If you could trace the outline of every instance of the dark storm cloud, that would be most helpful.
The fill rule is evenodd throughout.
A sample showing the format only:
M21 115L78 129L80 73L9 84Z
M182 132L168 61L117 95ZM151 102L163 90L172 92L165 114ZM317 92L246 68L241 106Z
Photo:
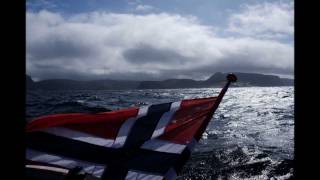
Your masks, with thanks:
M163 49L157 48L147 45L139 45L137 47L125 50L123 53L123 55L128 62L136 64L143 64L147 63L156 64L181 64L185 63L188 59L188 57L184 56L183 55L178 53L178 52L171 49Z
M39 41L29 45L27 48L28 53L32 54L33 58L37 60L49 59L62 58L82 58L91 56L96 52L93 48L82 43L77 41L78 40L74 39L78 37L71 37L67 38L67 39L57 35L53 36L49 36L45 39L43 39Z

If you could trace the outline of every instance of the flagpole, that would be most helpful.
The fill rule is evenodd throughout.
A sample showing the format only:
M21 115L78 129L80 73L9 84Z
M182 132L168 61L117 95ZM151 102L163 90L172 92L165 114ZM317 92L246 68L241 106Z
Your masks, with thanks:
M224 96L227 91L229 86L230 86L230 84L237 81L237 78L235 74L231 73L230 73L226 76L227 82L223 88L220 92L217 98L215 103L212 108L212 116L214 112L218 107Z
M227 84L225 85L224 86L220 92L217 98L216 103L215 102L212 108L212 112L213 110L212 115L213 113L216 109L217 109L224 95L227 91L229 87L232 82L236 82L237 80L238 79L236 75L232 73L229 73L226 78L227 78Z
M202 135L210 121L216 109L217 109L229 86L232 82L236 82L237 81L237 77L233 73L229 73L226 78L227 80L227 82L223 88L220 92L212 108L210 113L207 117L205 121L201 126L199 129L199 130L195 135L196 140L197 138L197 142L202 136Z
M224 87L219 94L217 100L218 101L217 103L218 105L224 96L226 92L227 91L230 84L237 81L237 78L235 74L231 73L229 73L226 78L227 80L227 82Z

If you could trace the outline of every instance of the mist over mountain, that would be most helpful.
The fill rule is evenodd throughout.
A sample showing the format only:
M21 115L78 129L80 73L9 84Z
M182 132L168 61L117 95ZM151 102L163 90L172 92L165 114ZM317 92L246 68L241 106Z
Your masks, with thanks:
M115 80L106 79L104 80L98 80L84 81L65 79L53 79L43 80L38 82L34 82L31 77L32 76L27 75L26 78L27 89L32 90L96 90L115 90L138 89L165 89L188 88L196 88L217 87L221 87L226 81L227 73L217 72L210 77L206 80L178 79L169 79L161 81L137 81ZM293 86L294 81L293 79L281 78L277 76L273 75L268 75L253 73L234 73L238 76L238 81L232 85L235 87L247 87L256 86L261 87L284 86Z

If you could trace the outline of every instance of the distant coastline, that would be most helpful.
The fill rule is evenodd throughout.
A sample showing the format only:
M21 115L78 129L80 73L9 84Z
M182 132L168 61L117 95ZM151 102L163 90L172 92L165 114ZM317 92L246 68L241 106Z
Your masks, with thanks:
M221 87L225 82L227 73L217 72L210 77L206 80L178 79L169 79L161 81L140 81L118 80L108 80L110 79L101 80L81 81L66 79L52 79L44 80L37 82L33 81L31 76L26 75L26 82L28 90L109 90L144 89L166 89L189 88L200 88L217 87ZM234 73L238 76L238 81L232 87L255 87L253 86L262 87L287 86L294 86L294 79L283 78L273 75L268 75L253 73Z

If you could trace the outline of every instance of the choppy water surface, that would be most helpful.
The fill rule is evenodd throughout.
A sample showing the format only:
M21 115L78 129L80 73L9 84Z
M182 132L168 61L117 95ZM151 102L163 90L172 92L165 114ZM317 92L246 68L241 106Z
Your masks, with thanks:
M291 179L293 174L294 142L294 87L246 87L244 88L229 88L229 89L215 114L202 139L195 149L190 159L182 171L181 176L177 179ZM48 114L70 112L86 112L112 110L134 106L142 106L156 103L160 103L192 98L205 97L219 94L220 88L206 88L204 89L136 90L116 91L31 91L27 92L27 99L26 110L27 120L43 115Z

